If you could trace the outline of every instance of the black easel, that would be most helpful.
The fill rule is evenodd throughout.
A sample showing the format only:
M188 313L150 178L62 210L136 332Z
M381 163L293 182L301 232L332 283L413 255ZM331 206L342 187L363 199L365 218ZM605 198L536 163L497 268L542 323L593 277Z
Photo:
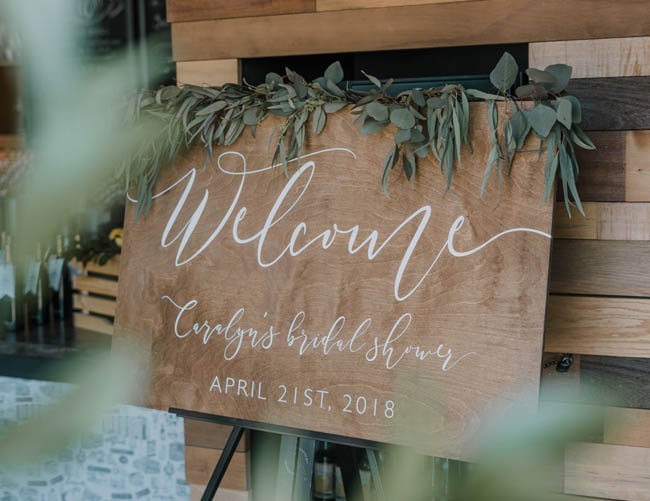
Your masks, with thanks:
M259 422L220 416L174 408L170 408L169 412L184 418L188 418L232 426L232 430L222 452L200 501L211 501L214 497L245 430L261 431L315 440L321 440L354 447L364 448L368 459L378 501L385 501L385 497L378 467L375 450L381 447L380 443L361 439L311 431ZM343 472L346 489L353 481L351 477L352 472Z

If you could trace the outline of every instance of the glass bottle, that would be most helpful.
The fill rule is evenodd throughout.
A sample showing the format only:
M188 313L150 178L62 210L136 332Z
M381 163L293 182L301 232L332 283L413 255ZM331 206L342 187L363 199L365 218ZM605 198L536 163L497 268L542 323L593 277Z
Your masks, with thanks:
M321 446L316 453L314 461L313 490L313 500L324 501L335 501L335 465L333 445L328 442L322 442Z

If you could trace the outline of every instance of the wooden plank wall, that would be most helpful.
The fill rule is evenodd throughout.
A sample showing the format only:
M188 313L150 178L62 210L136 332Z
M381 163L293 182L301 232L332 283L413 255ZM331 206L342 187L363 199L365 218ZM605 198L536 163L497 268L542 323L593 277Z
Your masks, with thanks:
M650 308L650 18L646 1L572 0L520 0L254 0L167 0L179 83L218 85L240 79L240 59L253 57L508 43L530 43L530 66L542 68L551 63L566 62L575 68L570 90L583 102L584 126L598 147L596 152L581 152L579 189L585 203L586 216L567 217L560 199L556 211L545 359L549 363L563 353L573 353L576 359L568 374L557 373L552 366L543 370L542 399L607 404L602 443L578 443L567 448L564 469L564 493L592 498L625 500L650 499ZM201 467L192 465L195 457L208 457L211 453L194 450L205 445L188 443L191 476Z
M203 421L185 418L185 447L186 479L191 487L191 500L196 501L200 500L203 492L217 463L231 431L231 427ZM249 501L251 484L250 473L250 438L249 433L245 432L227 470L220 487L214 498L215 501Z
M572 387L567 399L626 406L607 408L602 443L576 443L566 449L563 491L568 494L620 500L650 499L650 440L650 402L644 380L650 365L650 63L648 51L649 37L531 43L529 49L530 67L543 68L552 62L566 62L574 67L575 80L570 88L584 103L586 127L599 150L581 154L581 192L585 200L586 217L568 217L560 201L556 210L550 292L545 347L548 352L581 354L580 380L576 389L575 378L567 381Z

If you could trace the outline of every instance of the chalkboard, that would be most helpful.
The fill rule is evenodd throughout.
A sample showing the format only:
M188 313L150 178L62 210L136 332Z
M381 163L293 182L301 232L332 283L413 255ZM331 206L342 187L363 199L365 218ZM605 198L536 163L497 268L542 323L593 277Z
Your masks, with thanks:
M348 110L329 116L324 134L310 137L302 158L283 167L270 165L269 136L281 121L269 118L258 129L254 138L246 132L234 146L215 150L213 161L204 169L205 151L199 146L175 162L160 178L149 217L133 224L135 204L127 206L126 238L122 254L114 347L139 353L143 370L151 370L152 384L146 395L149 406L162 409L175 408L375 441L407 445L435 456L474 460L481 430L493 419L520 409L534 411L537 405L548 280L552 204L541 204L544 182L543 158L536 153L522 153L502 186L494 175L482 199L479 194L489 146L484 104L473 105L472 154L466 150L449 194L439 168L428 160L422 161L413 184L395 169L389 181L389 198L381 191L380 180L384 158L394 139L390 132L363 136Z

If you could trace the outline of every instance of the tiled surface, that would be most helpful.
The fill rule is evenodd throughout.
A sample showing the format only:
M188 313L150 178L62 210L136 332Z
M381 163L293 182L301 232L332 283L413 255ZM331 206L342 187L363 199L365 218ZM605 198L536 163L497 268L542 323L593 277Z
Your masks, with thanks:
M189 486L185 480L183 420L168 413L130 406L118 406L104 416L92 430L53 457L38 465L30 466L19 474L0 470L0 501L153 500L188 500L190 495ZM0 377L0 426L32 417L47 405L61 397L71 387L67 384Z

